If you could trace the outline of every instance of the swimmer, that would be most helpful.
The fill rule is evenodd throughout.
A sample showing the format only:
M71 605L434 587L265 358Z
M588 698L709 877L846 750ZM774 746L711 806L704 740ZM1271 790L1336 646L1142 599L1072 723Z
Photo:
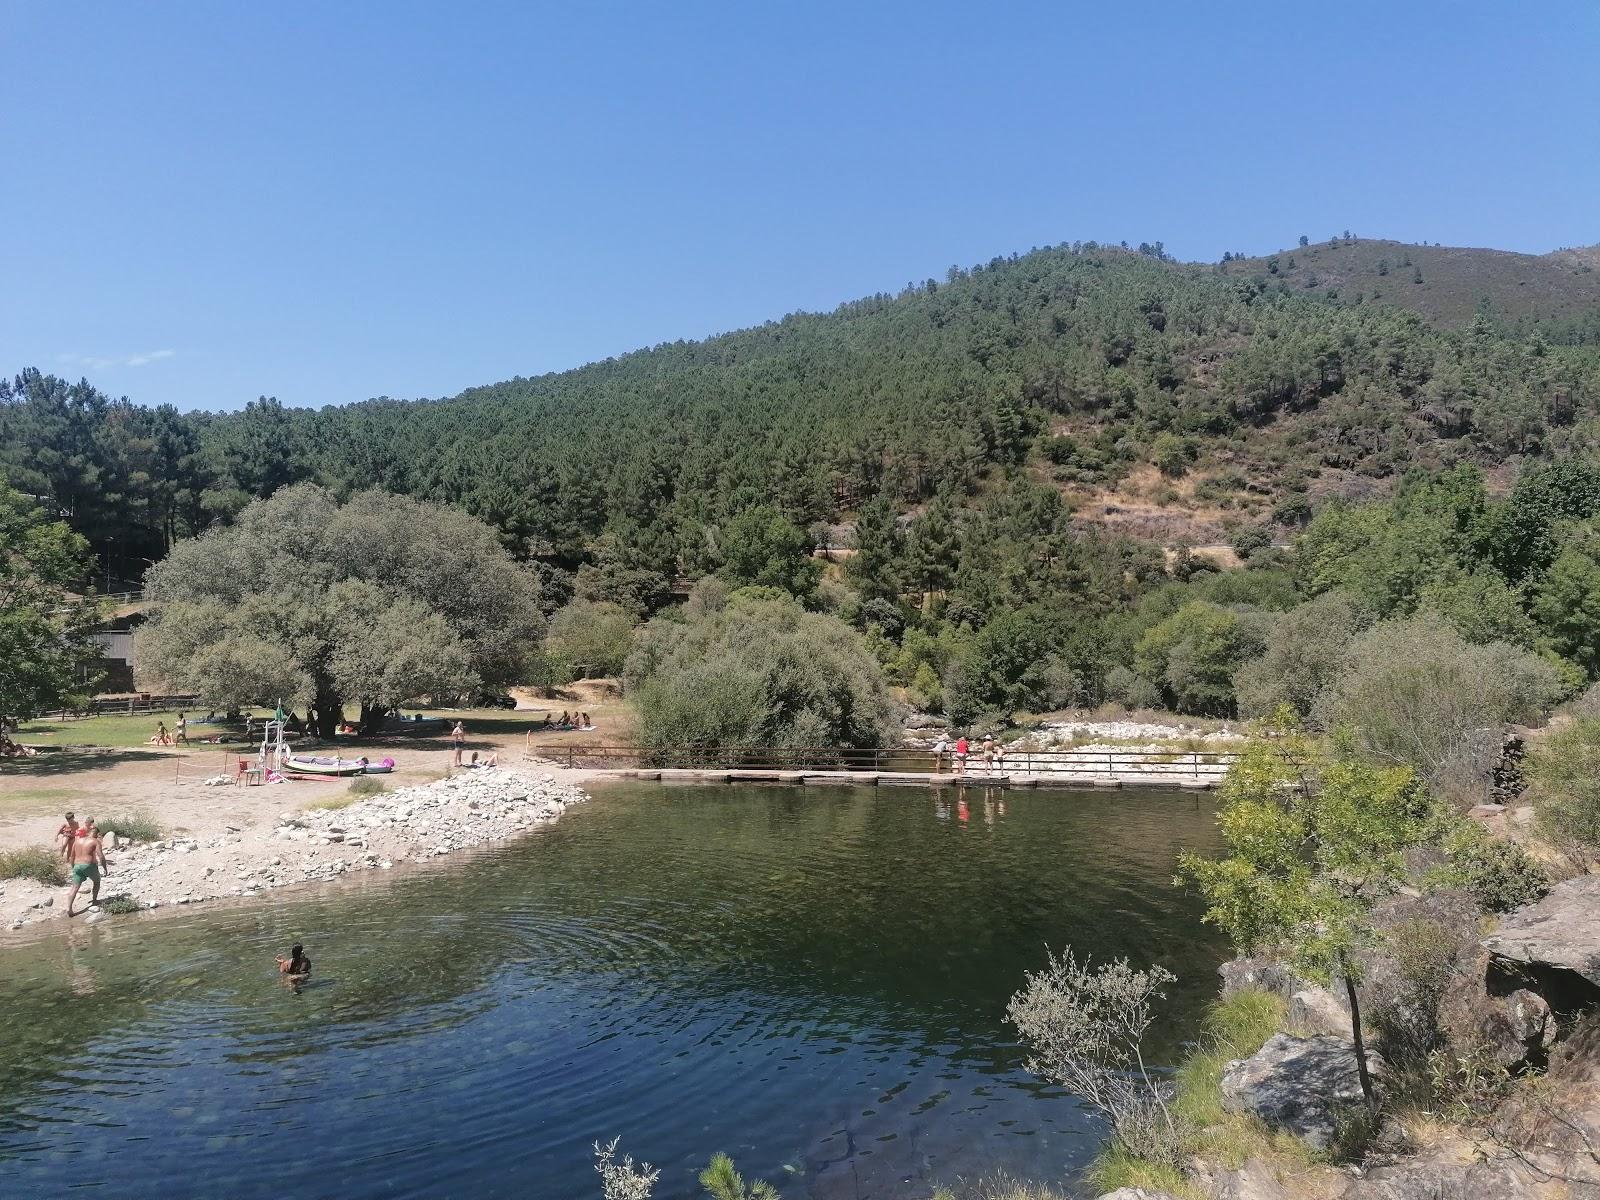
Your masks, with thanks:
M279 955L276 959L280 972L290 983L298 984L307 979L311 973L311 960L305 955L302 943L296 943L291 948L291 954L287 959Z

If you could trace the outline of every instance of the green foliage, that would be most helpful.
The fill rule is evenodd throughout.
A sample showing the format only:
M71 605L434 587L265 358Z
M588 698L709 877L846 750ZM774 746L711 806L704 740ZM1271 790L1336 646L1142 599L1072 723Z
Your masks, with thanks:
M1600 678L1600 532L1585 528L1582 538L1575 539L1557 554L1535 595L1533 614L1557 651L1579 665L1590 679Z
M893 600L900 591L900 563L903 557L903 541L893 509L885 496L879 495L862 507L857 519L854 537L855 554L848 560L846 567L849 578L863 597L870 602L875 599Z
M1477 822L1463 820L1456 823L1443 843L1450 865L1435 879L1436 883L1464 888L1473 896L1479 907L1488 912L1508 912L1538 900L1550 887L1549 877L1536 860L1519 843L1491 838Z
M0 734L12 724L55 708L77 706L98 678L98 648L89 638L89 628L99 617L98 607L73 595L81 580L93 571L85 540L61 521L52 521L26 497L0 483Z
M128 915L141 911L141 904L126 893L103 898L99 903L100 910L109 915Z
M148 813L115 813L108 816L101 816L96 818L98 828L102 834L114 833L128 840L147 843L158 841L165 837L165 829Z
M1359 636L1350 645L1344 670L1317 702L1317 715L1324 727L1348 730L1358 750L1377 761L1410 766L1428 781L1468 795L1482 784L1500 753L1501 728L1506 722L1530 723L1539 719L1561 696L1565 688L1558 671L1545 659L1504 643L1468 645L1455 630L1434 618L1380 623Z
M1397 890L1406 878L1405 851L1424 842L1431 830L1431 806L1414 773L1407 767L1381 768L1339 757L1326 758L1304 737L1281 729L1279 738L1255 742L1230 771L1223 786L1218 822L1229 854L1214 861L1188 852L1180 857L1180 870L1198 885L1207 903L1205 919L1226 930L1238 948L1247 952L1265 948L1288 951L1296 970L1323 984L1339 977L1352 992L1359 981L1358 951L1374 942L1373 904ZM1352 1030L1367 1104L1376 1105L1362 1050L1363 1032L1357 1011L1352 1011Z
M574 600L551 617L543 648L560 673L569 679L611 676L620 673L632 645L634 621L627 610L618 604L602 601Z
M543 627L535 578L510 560L488 527L464 514L381 493L360 493L341 506L326 490L303 484L247 506L232 526L181 544L147 576L147 590L162 603L136 637L136 654L143 669L175 689L192 690L220 709L284 703L312 708L320 733L330 736L346 702L360 702L366 715L422 694L458 694L519 677Z
M760 1180L752 1182L747 1188L742 1177L737 1171L731 1158L725 1153L719 1152L713 1156L709 1164L699 1175L699 1181L711 1200L778 1200L779 1193L771 1184Z
M769 505L758 505L743 511L729 521L722 534L720 575L734 588L755 587L779 589L802 600L815 593L821 566L810 558L813 542L807 533L790 522L775 508Z
M751 600L692 621L658 618L643 630L624 672L629 687L636 690L641 741L654 748L726 746L821 746L868 747L886 744L898 735L897 714L879 667L850 628L832 616L802 612L793 601Z
M1307 738L1290 734L1253 743L1230 771L1222 790L1218 821L1229 855L1217 861L1186 853L1181 860L1183 873L1195 880L1207 900L1206 920L1226 930L1241 951L1288 946L1296 967L1309 978L1322 981L1343 973L1352 953L1371 939L1371 904L1395 890L1405 878L1404 851L1422 841L1428 831L1429 803L1413 771L1405 766L1382 768L1343 758L1323 758Z
M50 886L64 885L67 881L67 869L61 854L49 847L26 847L0 851L0 879L25 878Z
M351 780L347 788L349 794L356 797L363 797L380 794L386 791L386 784L381 780L371 776L360 776Z
M1565 846L1585 867L1600 851L1600 718L1585 715L1533 743L1523 767L1540 826L1559 845Z
M1262 655L1240 665L1233 678L1241 716L1264 717L1288 704L1302 720L1310 717L1318 699L1343 672L1350 643L1366 622L1365 616L1344 592L1328 592L1276 618L1267 629Z
M1147 631L1134 646L1133 671L1156 686L1163 700L1176 711L1206 715L1230 715L1235 707L1233 676L1239 665L1261 649L1260 627L1227 609L1202 601L1192 601Z

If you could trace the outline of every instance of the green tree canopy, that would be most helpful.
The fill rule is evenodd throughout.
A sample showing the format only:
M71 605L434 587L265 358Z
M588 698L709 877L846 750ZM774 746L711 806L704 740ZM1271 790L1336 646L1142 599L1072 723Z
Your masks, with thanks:
M0 484L0 732L38 713L79 703L98 679L98 647L88 638L89 627L100 617L98 607L74 594L95 568L85 539L61 521L51 520L37 505L13 489Z
M147 576L147 591L159 606L135 639L141 668L220 707L286 702L309 706L323 735L331 734L348 703L360 703L364 719L416 695L457 693L517 678L543 631L536 578L509 558L490 529L464 514L383 493L358 493L342 506L328 490L300 484L248 505L232 526L181 544Z
M627 666L627 684L637 697L641 740L648 746L665 749L717 746L817 746L874 747L890 743L897 736L896 710L878 666L853 630L835 617L802 611L793 600L738 600L692 620L661 616L643 630Z

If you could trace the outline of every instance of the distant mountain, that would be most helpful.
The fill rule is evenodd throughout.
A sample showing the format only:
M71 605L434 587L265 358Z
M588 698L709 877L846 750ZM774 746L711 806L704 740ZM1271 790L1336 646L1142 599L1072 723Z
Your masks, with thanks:
M1571 320L1600 305L1600 245L1533 255L1489 249L1439 246L1360 238L1340 239L1285 249L1268 256L1232 259L1221 267L1223 275L1267 278L1314 295L1333 295L1343 303L1380 301L1408 308L1441 325L1461 328L1480 314L1512 324Z
M981 507L1003 490L1024 508L1045 495L1086 522L1167 542L1216 540L1240 524L1272 523L1282 536L1328 498L1382 494L1407 470L1476 462L1505 478L1521 463L1600 444L1600 272L1595 248L1540 256L1344 239L1218 265L1172 263L1156 244L1137 251L1082 242L1005 256L820 313L798 313L744 330L644 349L566 372L508 380L435 401L377 400L311 412L264 398L233 414L184 414L115 402L92 389L30 371L0 386L0 477L68 513L97 549L146 557L284 484L312 478L340 489L380 488L459 506L492 522L518 552L571 567L598 561L670 575L705 570L727 522L755 506L772 505L795 525L848 524L876 496L904 515L936 501Z

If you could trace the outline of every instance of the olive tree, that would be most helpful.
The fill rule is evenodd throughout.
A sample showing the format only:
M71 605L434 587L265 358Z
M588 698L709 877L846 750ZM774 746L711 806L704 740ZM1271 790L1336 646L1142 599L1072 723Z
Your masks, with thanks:
M573 601L559 610L551 617L544 643L545 652L564 677L590 677L614 675L621 671L631 647L634 621L627 609L614 602L580 600Z
M536 578L503 551L492 529L467 514L380 492L359 493L341 505L331 491L299 484L243 508L233 525L180 544L146 575L146 593L157 602L153 615L136 637L135 651L141 670L225 708L282 702L308 706L319 734L332 735L348 703L360 704L364 724L406 699L425 694L455 694L518 678L543 629Z

